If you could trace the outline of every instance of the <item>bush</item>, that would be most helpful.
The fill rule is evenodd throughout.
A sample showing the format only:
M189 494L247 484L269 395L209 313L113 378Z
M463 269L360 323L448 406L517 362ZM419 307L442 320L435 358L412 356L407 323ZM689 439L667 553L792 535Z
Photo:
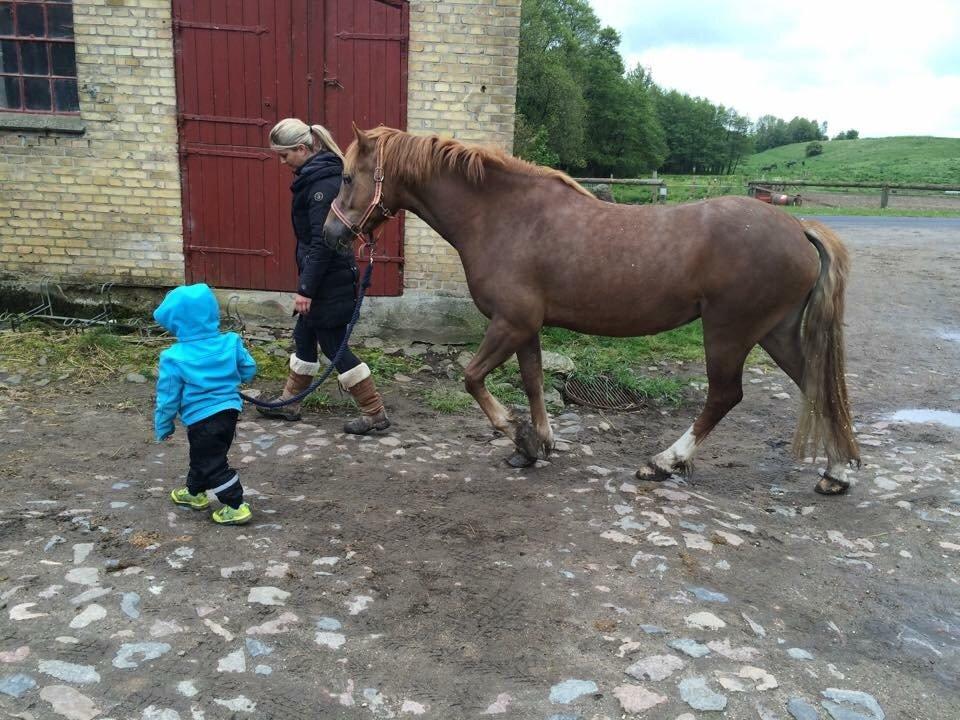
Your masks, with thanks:
M811 157L822 154L823 150L822 142L815 142L817 141L808 143L805 151L806 157Z
M854 140L859 139L859 135L858 130L852 129L847 131L839 133L838 135L834 137L834 140Z
M549 148L547 129L541 126L537 127L530 124L523 115L518 113L515 121L514 154L518 157L542 166L555 166L559 161L559 156Z

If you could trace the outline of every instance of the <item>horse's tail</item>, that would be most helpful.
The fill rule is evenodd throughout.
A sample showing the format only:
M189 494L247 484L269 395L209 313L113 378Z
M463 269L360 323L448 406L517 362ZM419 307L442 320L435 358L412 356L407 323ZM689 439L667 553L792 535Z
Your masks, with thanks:
M816 457L820 448L825 447L830 461L860 461L859 449L854 436L845 377L845 359L843 326L845 289L849 268L849 255L841 240L823 224L805 221L804 228L807 238L818 250L821 264L819 277L806 305L802 331L802 349L804 361L803 384L804 403L793 444L794 453L801 457L808 455Z

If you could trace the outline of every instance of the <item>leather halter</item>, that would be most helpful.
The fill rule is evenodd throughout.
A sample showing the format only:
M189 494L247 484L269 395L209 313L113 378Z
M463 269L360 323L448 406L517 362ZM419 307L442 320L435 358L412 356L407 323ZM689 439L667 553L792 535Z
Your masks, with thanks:
M363 228L378 209L385 219L391 219L394 215L382 202L382 189L384 177L383 161L384 142L382 138L377 144L377 161L373 176L375 188L373 197L359 221L352 222L338 204L338 198L333 201L331 208L334 214L354 235L369 245L373 244L372 232L368 232L369 239L365 239Z

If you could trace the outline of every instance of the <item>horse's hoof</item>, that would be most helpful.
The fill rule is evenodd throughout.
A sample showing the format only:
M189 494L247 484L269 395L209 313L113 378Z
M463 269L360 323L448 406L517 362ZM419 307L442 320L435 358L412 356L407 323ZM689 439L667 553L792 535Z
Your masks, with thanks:
M510 457L506 459L506 463L511 467L516 468L527 468L533 466L536 462L536 458L527 456L527 455L519 451L513 453Z
M529 421L524 420L518 423L516 429L514 437L518 452L529 457L536 458L540 451L542 443L533 426Z
M814 489L818 494L832 496L845 494L851 488L851 483L837 479L824 473L821 477Z
M661 482L670 478L672 473L652 464L648 463L636 472L636 478L640 480L656 482Z

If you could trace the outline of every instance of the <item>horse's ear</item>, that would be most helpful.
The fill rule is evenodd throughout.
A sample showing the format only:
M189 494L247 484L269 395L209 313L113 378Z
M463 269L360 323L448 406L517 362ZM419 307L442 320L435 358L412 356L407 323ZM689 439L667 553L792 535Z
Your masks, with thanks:
M363 131L357 126L355 122L352 122L352 127L359 150L364 150L368 147L370 143L369 139Z

